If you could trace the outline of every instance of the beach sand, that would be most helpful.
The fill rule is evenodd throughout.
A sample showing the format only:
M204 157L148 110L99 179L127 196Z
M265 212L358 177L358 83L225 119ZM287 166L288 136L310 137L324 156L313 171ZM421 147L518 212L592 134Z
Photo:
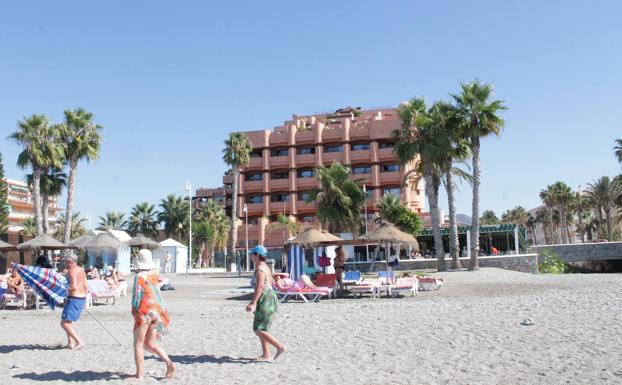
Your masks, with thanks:
M217 277L170 277L177 290L162 293L172 317L171 332L164 337L163 345L177 366L177 372L170 384L509 384L603 384L622 383L622 275L535 275L497 269L483 269L477 272L452 272L441 274L447 281L446 286L435 292L420 292L419 297L325 300L314 304L292 303L282 304L273 326L273 335L287 345L289 351L273 363L256 363L248 359L259 354L259 343L252 331L252 315L243 310L249 299L227 290L248 285L248 279ZM59 326L60 310L0 310L0 384L57 383L135 383L119 377L134 370L132 354L132 321L128 295L115 305L95 306L91 310L125 345L120 348L86 312L75 327L88 345L81 351L58 350L59 346L67 341ZM146 363L147 377L143 383L154 383L165 375L165 365L149 354ZM533 319L534 325L525 327L519 323L527 318Z

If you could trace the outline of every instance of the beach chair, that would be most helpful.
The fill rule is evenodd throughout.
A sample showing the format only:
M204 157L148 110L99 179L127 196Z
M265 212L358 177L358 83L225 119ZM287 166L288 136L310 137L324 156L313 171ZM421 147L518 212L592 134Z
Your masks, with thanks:
M87 280L87 283L89 291L87 295L87 307L91 306L97 301L103 300L106 305L110 299L112 305L115 304L120 295L120 290L116 289L111 289L108 284L105 280Z
M299 287L295 282L290 279L284 279L284 287L279 287L274 284L273 288L282 303L286 302L290 299L300 299L306 303L315 302L319 301L320 298L324 296L328 296L332 290L328 288L309 289Z
M418 276L417 278L419 283L418 286L418 290L423 291L428 291L437 290L444 285L445 282L443 278L437 277L432 277Z
M324 274L318 273L314 282L315 285L321 288L325 288L330 289L330 291L328 296L329 300L336 291L336 274Z
M348 289L349 293L353 294L354 297L361 296L364 294L371 294L372 298L379 298L380 294L381 280L364 280L357 284L349 286Z
M348 271L344 273L344 275L342 281L344 285L356 285L360 283L361 281L361 272L359 271Z
M418 295L418 289L419 283L417 277L403 277L396 280L395 284L390 287L392 297L398 294L405 293L412 293L413 297Z
M24 308L28 307L27 306L27 297L26 290L22 290L21 294L12 294L6 293L7 287L6 282L3 282L0 287L0 309L5 309L8 305L12 305Z
M391 284L395 283L395 272L393 271L379 271L378 274L378 278L382 283L383 284Z

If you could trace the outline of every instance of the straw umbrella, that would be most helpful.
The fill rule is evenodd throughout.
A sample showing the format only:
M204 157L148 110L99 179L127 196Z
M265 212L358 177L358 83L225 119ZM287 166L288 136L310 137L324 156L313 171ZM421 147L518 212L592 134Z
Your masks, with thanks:
M97 236L94 234L88 233L86 234L81 236L69 242L69 245L79 248L83 248L83 245L88 242L94 239Z
M309 227L304 230L296 237L292 239L287 241L286 244L297 244L303 247L309 248L317 246L322 244L326 244L343 241L343 239L332 234L327 232L317 230L317 229Z
M131 246L135 246L152 250L154 250L160 247L161 247L159 243L147 237L142 234L138 234L137 236L131 239L126 243Z
M47 234L42 234L28 241L18 245L17 248L20 251L50 250L55 250L73 248L73 247L65 244L53 238Z
M371 231L366 235L363 236L359 239L380 244L384 244L387 249L389 245L396 244L410 244L415 250L419 251L419 244L415 237L398 229L395 225L385 221L382 221L377 228ZM388 269L388 262L389 254L387 250L385 263ZM372 269L375 259L372 262Z
M16 251L17 249L17 247L16 246L0 240L0 251Z

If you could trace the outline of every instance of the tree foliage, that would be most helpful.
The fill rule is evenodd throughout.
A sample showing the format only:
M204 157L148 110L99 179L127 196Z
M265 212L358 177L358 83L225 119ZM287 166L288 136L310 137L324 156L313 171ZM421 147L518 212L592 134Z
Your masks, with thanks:
M377 203L378 215L375 221L379 222L384 220L393 224L401 230L414 236L418 235L423 230L423 223L421 219L417 214L410 210L403 204L398 196L391 194L387 194Z

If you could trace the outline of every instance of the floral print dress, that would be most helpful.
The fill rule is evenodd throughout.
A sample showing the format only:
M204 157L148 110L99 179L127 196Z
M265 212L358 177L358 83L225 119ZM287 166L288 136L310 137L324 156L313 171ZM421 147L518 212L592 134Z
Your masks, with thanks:
M132 314L134 318L134 331L145 324L156 322L156 329L158 333L158 337L167 329L170 322L169 316L166 310L160 293L159 286L160 282L156 273L148 272L140 272L135 277L133 286L132 303Z

